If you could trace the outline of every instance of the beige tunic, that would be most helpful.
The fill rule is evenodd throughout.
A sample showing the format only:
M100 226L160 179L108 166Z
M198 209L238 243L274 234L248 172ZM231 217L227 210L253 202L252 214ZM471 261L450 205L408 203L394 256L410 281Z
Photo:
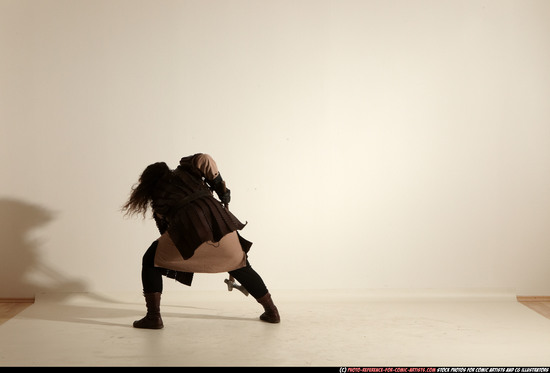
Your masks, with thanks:
M155 258L155 265L159 267L177 271L197 273L215 273L228 272L246 266L246 255L241 246L236 232L231 232L223 237L219 243L206 242L199 246L191 258L184 260L167 233L160 236Z
M246 254L242 249L236 230L224 236L220 241L215 243L210 241L205 242L198 247L191 258L184 260L167 231L159 237L155 258L155 266L176 271L198 273L215 273L228 272L246 266ZM196 157L194 162L197 168L210 179L215 178L219 172L216 164L212 158L206 154L201 154Z

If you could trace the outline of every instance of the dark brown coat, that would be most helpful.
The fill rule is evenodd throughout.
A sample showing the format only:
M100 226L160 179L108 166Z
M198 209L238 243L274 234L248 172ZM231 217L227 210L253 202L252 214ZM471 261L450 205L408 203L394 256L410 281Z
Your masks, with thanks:
M206 154L199 153L192 156L182 158L178 167L172 172L158 182L153 198L152 205L156 222L162 235L159 239L155 263L159 266L176 271L190 271L199 268L206 268L203 272L219 272L232 270L245 265L246 255L252 244L236 233L246 226L216 199L213 195L205 181L214 179L219 173L217 166L212 157ZM224 265L224 261L230 257L238 259L238 264L233 260ZM196 258L192 258L200 247L201 249ZM237 249L241 254L242 260L237 257Z

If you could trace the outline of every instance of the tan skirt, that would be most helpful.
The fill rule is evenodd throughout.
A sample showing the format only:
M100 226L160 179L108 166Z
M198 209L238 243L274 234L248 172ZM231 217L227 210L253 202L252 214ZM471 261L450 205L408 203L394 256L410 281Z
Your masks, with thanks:
M173 242L167 232L159 237L155 258L155 266L163 268L177 271L197 273L219 273L232 271L246 266L246 253L243 251L236 231L226 234L218 243L210 242L206 242L198 247L191 258L184 260Z

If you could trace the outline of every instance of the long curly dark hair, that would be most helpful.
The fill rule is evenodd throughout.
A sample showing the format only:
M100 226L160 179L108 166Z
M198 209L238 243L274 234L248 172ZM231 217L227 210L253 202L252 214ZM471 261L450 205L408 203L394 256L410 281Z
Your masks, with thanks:
M144 218L148 209L151 205L153 193L156 185L159 180L171 172L168 166L165 162L157 162L146 167L139 179L138 183L133 186L128 201L123 205L121 209L125 216L131 216L137 214L142 214Z

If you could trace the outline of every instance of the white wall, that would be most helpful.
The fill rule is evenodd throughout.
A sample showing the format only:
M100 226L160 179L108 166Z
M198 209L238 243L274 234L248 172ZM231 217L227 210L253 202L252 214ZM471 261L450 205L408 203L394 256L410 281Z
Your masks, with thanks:
M0 0L0 173L2 180L0 192L0 297L26 297L42 291L142 291L139 277L141 256L157 233L152 220L124 219L118 211L145 165L162 160L175 167L180 157L200 151L215 157L232 192L231 210L250 223L241 234L255 242L249 258L271 289L363 288L398 289L510 288L522 295L550 295L550 3L546 0L405 1L253 0L43 0ZM194 287L224 290L223 274L196 276ZM181 289L170 281L168 289Z

